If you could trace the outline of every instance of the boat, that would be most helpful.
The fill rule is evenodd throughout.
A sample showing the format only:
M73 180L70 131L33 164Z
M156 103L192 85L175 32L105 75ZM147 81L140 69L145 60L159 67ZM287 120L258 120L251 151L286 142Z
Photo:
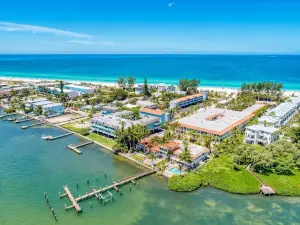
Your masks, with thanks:
M44 140L50 140L54 137L51 136L43 135L40 137Z

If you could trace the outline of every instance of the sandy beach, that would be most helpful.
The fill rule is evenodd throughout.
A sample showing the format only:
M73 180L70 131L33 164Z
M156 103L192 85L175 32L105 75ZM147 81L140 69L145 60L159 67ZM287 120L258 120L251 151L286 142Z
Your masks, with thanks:
M37 84L43 82L53 82L56 80L46 79L24 78L16 78L4 77L0 77L0 81L3 82L23 82L33 84ZM200 86L198 89L201 90L206 90L218 92L226 92L227 94L239 92L239 88L219 87ZM88 83L96 85L101 85L109 87L115 87L117 83L106 82L86 81L66 80L65 81L65 82L74 83L72 84ZM300 90L284 90L284 96L294 96L292 95L300 96ZM149 85L156 85L158 84L149 83ZM134 85L140 85L143 83L137 83Z

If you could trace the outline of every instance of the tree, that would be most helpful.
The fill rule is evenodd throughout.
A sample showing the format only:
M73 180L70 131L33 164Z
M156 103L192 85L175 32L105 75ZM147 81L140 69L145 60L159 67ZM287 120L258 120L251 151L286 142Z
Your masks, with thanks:
M43 111L42 107L40 104L34 111L35 114L39 116L40 115L42 115Z
M182 175L183 165L184 164L179 163L178 166L179 171L180 173L180 177Z
M200 80L194 79L191 80L187 79L180 79L179 82L179 87L181 91L185 91L189 94L192 94L197 93L197 89L200 84Z
M26 99L30 94L30 90L27 88L26 88L22 90L22 94Z
M126 87L126 78L122 77L119 77L117 81L116 81L119 87L124 88Z
M203 143L206 148L210 149L211 148L211 144L214 138L210 135L203 135L202 138Z
M150 94L147 82L147 78L144 78L144 92L145 96L150 97L151 96L151 92Z
M134 90L133 89L135 82L136 79L134 77L130 76L128 77L127 78L128 89L130 90Z
M64 89L64 83L61 79L59 82L59 84L60 92L63 93L65 92L63 91Z
M111 93L111 98L112 96L113 100L116 100L121 101L126 99L128 95L128 92L122 89L118 88L117 88Z
M13 88L10 92L11 97L14 97L18 95L18 91L14 89Z
M154 161L155 157L154 153L151 152L149 155L149 159L150 159L152 163L152 167L154 167Z
M188 163L191 163L192 162L192 158L189 148L189 144L187 140L185 140L183 144L184 144L184 148L182 152L179 156L179 159Z

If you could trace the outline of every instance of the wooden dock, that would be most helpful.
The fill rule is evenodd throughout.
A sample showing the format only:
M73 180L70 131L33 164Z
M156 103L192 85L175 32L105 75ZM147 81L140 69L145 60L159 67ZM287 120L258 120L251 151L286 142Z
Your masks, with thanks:
M14 122L17 123L22 123L34 120L33 118L28 118L26 119L18 119Z
M78 148L86 146L95 143L92 141L83 143L75 145L70 144L72 145L68 145L68 148L77 153L80 154L82 153Z
M270 186L266 185L262 185L260 189L261 193L265 196L275 195L275 192Z
M103 188L97 189L99 190L93 189L90 193L86 193L85 195L74 198L67 186L64 186L65 193L59 196L62 197L68 196L72 204L72 205L65 208L68 209L75 208L77 212L81 212L81 209L78 203L79 202L90 198L95 196L95 197L99 199L99 195L101 198L101 193L104 192L108 191L112 189L119 190L119 188L117 187L124 185L133 181L150 175L156 172L155 170L151 170L151 171L144 172L133 175L125 178L117 182L115 182L111 185Z
M49 141L59 139L64 137L72 135L74 133L65 133L67 134L63 134L58 136L53 137L51 136L46 136L48 137L44 140L51 140Z
M25 129L36 126L41 125L47 123L45 122L39 122L41 123L31 124L33 125L22 126L21 129Z

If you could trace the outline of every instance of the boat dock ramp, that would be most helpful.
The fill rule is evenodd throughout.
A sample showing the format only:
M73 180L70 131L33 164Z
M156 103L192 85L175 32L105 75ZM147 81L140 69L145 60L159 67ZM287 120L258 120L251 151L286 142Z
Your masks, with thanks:
M74 208L77 212L78 213L82 212L82 210L79 204L79 202L90 198L95 196L98 199L104 204L108 201L112 200L113 199L113 195L108 191L114 189L119 191L119 187L126 184L138 179L148 176L156 172L155 170L151 170L151 171L144 172L133 175L125 178L117 182L113 182L113 184L97 190L98 189L93 189L90 193L86 193L85 195L77 197L77 198L73 196L73 195L67 186L64 186L63 188L65 192L64 194L60 195L61 198L67 196L68 196L69 199L71 203L71 205L67 207L67 205L65 208L66 210ZM106 192L109 194L104 195L104 192Z
M47 122L40 122L38 123L37 123L25 126L22 126L21 129L25 129L36 126L45 124Z
M86 146L95 143L92 141L83 143L75 145L70 144L72 145L68 145L68 148L77 153L80 154L82 153L78 148Z

